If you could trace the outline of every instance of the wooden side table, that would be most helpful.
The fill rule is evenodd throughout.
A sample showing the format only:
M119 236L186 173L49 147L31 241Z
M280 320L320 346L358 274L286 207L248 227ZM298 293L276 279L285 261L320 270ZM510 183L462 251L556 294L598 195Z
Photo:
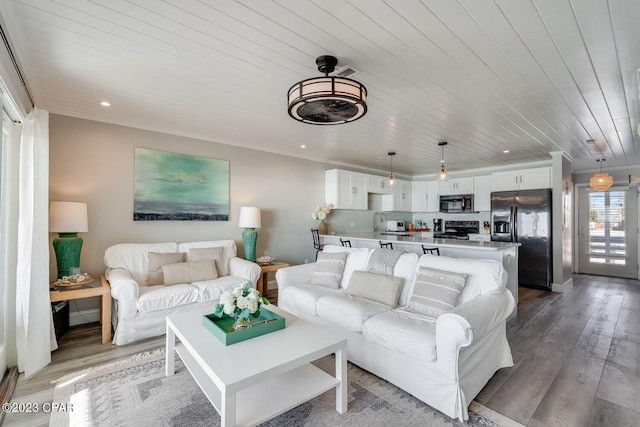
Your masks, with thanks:
M257 284L257 289L260 293L262 295L266 297L265 293L268 289L268 273L271 272L276 271L282 268L289 267L290 265L286 263L280 262L276 262L274 263L260 266L261 270L261 273L258 279Z
M104 276L94 278L92 282L88 283L77 288L70 289L63 287L55 287L55 289L50 291L50 301L54 302L81 299L90 297L99 296L101 300L100 309L100 319L102 326L102 343L105 344L111 341L111 306L112 302L109 283Z

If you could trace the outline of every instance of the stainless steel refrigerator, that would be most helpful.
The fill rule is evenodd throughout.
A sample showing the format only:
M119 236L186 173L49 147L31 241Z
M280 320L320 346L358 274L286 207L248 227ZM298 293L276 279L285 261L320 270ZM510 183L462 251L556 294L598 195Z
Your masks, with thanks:
M493 192L491 202L491 241L516 242L520 243L519 252L518 281L520 286L551 289L552 277L551 215L551 189L530 190L499 192Z

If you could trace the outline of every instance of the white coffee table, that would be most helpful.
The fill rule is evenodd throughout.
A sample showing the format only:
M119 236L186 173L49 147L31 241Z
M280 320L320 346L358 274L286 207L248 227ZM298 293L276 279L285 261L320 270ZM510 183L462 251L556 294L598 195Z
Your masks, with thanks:
M168 315L166 322L166 376L174 375L174 349L220 415L222 426L253 426L265 421L334 388L336 392L336 410L341 414L347 412L347 341L345 337L312 324L270 304L268 309L286 318L286 328L228 346L223 344L202 325L202 317L212 311L195 311ZM335 352L335 378L309 363ZM176 345L176 337L181 342Z

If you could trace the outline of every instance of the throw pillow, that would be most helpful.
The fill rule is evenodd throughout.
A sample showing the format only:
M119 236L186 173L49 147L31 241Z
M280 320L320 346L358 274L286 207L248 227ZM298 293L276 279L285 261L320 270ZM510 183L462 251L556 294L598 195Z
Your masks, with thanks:
M346 292L351 295L364 298L390 306L394 308L397 306L402 287L404 283L404 278L361 271L354 271L350 279Z
M407 309L411 311L431 317L436 318L457 306L460 297L467 280L467 274L451 272L424 267L420 267L417 273L413 294L410 299Z
M215 279L218 277L214 260L209 259L192 262L186 262L162 265L161 269L164 277L164 285L166 286Z
M180 252L172 253L166 253L148 252L148 264L147 285L151 286L156 285L163 285L164 283L161 268L164 265L184 262L185 258L185 254Z
M196 248L189 248L189 261L211 260L211 259L215 260L215 264L216 270L218 274L223 275L224 270L223 261L223 255L224 247L220 246L218 247Z
M309 283L339 289L341 279L344 269L347 254L346 252L338 253L328 253L320 252L317 259L315 272Z

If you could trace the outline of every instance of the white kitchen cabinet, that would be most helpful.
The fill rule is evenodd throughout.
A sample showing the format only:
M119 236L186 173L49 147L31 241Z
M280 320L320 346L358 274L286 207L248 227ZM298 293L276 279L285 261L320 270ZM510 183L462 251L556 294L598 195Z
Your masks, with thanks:
M384 194L392 194L393 188L389 183L389 177L386 177L374 175L367 175L367 190L369 193Z
M440 212L440 199L439 201L440 194L440 182L436 181L428 181L427 188L428 193L427 200L427 212Z
M467 178L461 178L451 179L445 182L440 182L440 195L453 195L472 194L474 190L473 187L473 180L472 176Z
M412 198L411 189L412 191L411 181L399 180L397 178L393 186L393 193L388 195L384 195L382 201L382 211L404 211L409 212L411 209L411 202Z
M543 167L541 168L524 169L518 171L496 172L492 174L493 179L492 188L493 191L509 191L516 190L543 189L551 187L551 167Z
M367 174L335 169L325 171L325 202L333 204L335 209L367 210L368 206L367 181Z
M485 212L491 210L491 201L492 181L492 177L490 174L485 176L480 176L474 177L474 211L479 212Z
M411 212L428 212L428 181L413 181L411 184L412 193L411 202Z

